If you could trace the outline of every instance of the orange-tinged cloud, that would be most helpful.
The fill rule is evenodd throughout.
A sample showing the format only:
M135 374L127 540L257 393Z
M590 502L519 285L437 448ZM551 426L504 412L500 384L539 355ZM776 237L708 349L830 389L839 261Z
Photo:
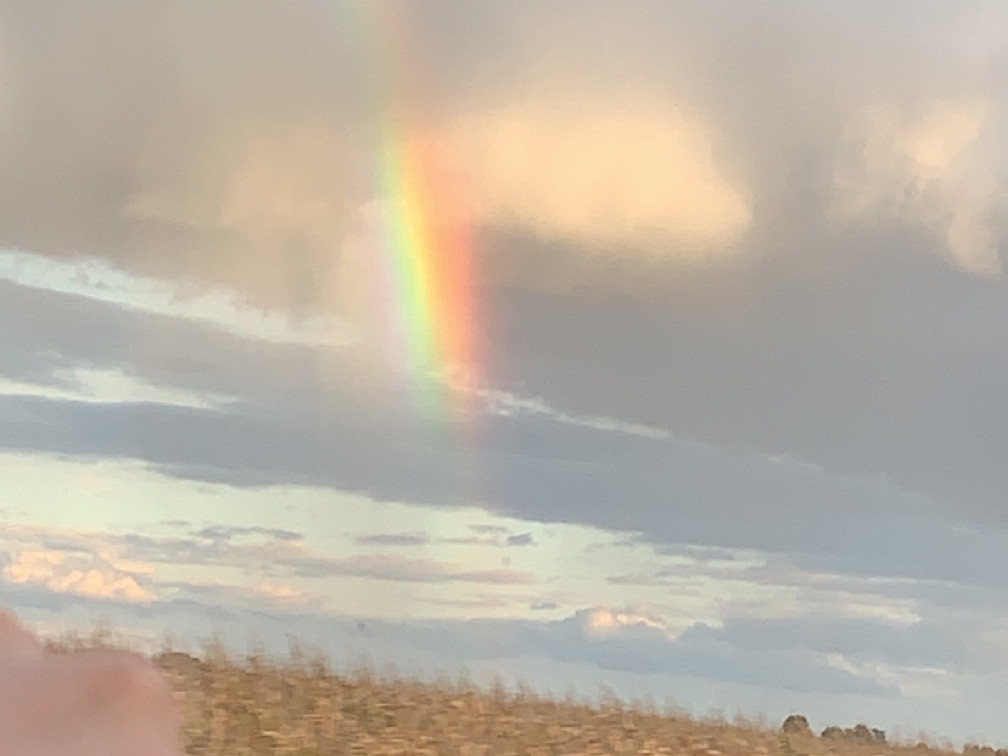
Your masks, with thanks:
M153 593L140 585L137 578L149 573L149 569L140 565L138 572L132 572L98 556L43 549L28 549L16 553L5 567L3 573L3 578L12 583L41 585L56 593L69 593L94 598L115 599L139 602L148 602L154 598ZM127 563L126 567L138 567Z
M751 225L753 213L748 188L743 181L724 172L718 162L713 128L699 115L663 102L603 100L557 103L545 99L493 109L467 111L449 120L445 133L468 176L482 220L495 224L522 226L542 236L600 245L636 246L653 254L684 255L698 259L724 254Z
M582 628L587 636L593 638L606 638L616 635L625 630L634 628L654 630L670 638L676 637L676 633L672 632L665 622L661 620L648 611L642 608L613 609L604 607L595 607L581 613Z

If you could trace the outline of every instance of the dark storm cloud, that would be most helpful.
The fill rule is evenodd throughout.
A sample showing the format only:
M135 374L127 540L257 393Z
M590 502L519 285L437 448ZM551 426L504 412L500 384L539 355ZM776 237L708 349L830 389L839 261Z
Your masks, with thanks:
M539 264L563 268L566 287L587 276L599 284L611 262L631 269L648 259L706 259L728 253L763 258L787 238L813 242L851 229L831 213L837 164L861 152L859 124L879 106L896 108L890 147L934 168L911 148L920 143L939 145L932 248L967 268L991 257L988 235L998 239L1004 226L995 184L1003 153L997 139L1008 67L995 32L1005 9L992 1L892 11L864 1L829 10L796 3L636 3L628 9L601 2L514 3L493 7L452 0L423 7L394 2L386 12L398 22L399 39L382 14L354 3L308 0L293 11L277 2L218 0L194 6L100 0L86 6L55 0L42 5L11 2L0 4L0 168L9 181L0 199L0 243L64 255L86 252L175 276L230 283L259 301L319 305L354 207L373 196L377 136L393 111L403 117L399 128L431 130L468 176L478 223L574 243L594 250L567 264L551 255ZM966 138L965 174L980 193L964 206L940 148ZM895 164L883 153L866 173L865 196L887 180L913 182L914 177L884 173ZM969 119L943 130L942 113L971 113L977 102L978 134ZM900 222L916 224L924 207L912 204L895 212ZM535 285L536 267L515 268L524 285Z
M503 364L552 402L575 412L600 411L624 419L673 429L676 434L724 448L795 457L821 467L825 471L891 480L901 487L952 503L963 516L1002 520L1008 480L999 461L1008 455L1008 424L1001 422L1008 399L1002 376L1008 368L1008 352L1000 336L1008 324L1008 308L1002 283L963 277L935 259L893 253L877 247L838 261L823 251L801 251L774 263L735 266L716 275L684 272L678 283L643 300L609 296L595 288L559 297L509 291L496 301Z

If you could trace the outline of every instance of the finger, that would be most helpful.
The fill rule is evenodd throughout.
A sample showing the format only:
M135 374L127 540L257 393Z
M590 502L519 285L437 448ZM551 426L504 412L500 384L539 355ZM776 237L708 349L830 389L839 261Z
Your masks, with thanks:
M40 658L43 654L43 650L34 635L20 624L12 613L5 610L0 610L0 659L7 658Z
M6 671L14 687L0 685L0 719L6 714L14 724L7 732L12 739L1 744L24 756L61 753L79 756L179 756L181 752L179 737L179 722L170 690L161 676L149 661L137 655L120 652L86 651L8 666ZM5 696L3 687L8 687L12 695Z

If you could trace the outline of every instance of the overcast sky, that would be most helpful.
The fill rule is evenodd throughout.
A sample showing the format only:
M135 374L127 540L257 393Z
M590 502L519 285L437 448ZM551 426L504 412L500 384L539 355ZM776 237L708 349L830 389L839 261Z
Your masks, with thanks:
M134 633L209 638L216 631L241 648L251 637L282 646L289 631L345 661L363 653L404 670L459 670L521 678L560 694L569 688L593 697L601 685L701 712L805 713L816 728L860 721L912 738L919 730L1008 746L1008 4L992 2L0 0L0 600L44 631L86 625L103 616ZM427 189L451 197L472 242L473 365L444 367L421 377L388 358L391 303L378 273L400 206L381 188L389 148L419 140L451 171ZM417 407L416 382L437 387L443 404ZM476 378L452 382L449 368L465 367Z

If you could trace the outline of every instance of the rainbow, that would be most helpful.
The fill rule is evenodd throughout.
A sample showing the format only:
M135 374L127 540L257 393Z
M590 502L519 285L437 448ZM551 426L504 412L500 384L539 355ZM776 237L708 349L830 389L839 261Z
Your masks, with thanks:
M423 91L416 79L419 57L407 54L410 46L406 31L405 4L370 2L382 49L377 65L386 75L386 95L379 119L383 128L376 173L382 222L382 245L378 253L385 283L389 337L397 369L405 372L414 388L415 403L424 415L470 411L466 397L472 393L458 388L478 383L480 364L474 261L469 212L466 207L464 186L444 149L440 148L433 129L425 129L418 121L423 108L410 106L409 94Z
M461 214L461 204L454 194L452 177L440 166L436 152L419 137L385 139L381 165L381 186L385 216L385 241L386 279L393 289L389 301L393 303L394 337L402 346L400 359L417 385L423 405L434 410L445 400L449 382L464 375L468 381L477 367L473 262L471 240L466 218Z

